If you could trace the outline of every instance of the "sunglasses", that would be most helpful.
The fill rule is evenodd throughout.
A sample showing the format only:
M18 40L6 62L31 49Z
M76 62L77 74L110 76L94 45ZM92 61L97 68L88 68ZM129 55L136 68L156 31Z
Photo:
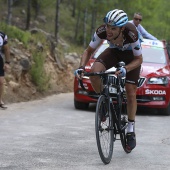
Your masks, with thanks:
M141 23L142 19L137 18L133 18L137 21L139 20Z

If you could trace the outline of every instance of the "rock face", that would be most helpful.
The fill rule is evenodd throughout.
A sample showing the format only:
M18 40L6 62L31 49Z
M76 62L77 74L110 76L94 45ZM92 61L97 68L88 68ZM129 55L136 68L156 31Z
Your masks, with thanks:
M75 69L79 67L80 58L77 53L66 53L62 59L57 55L57 48L53 52L52 56L49 51L45 51L42 44L40 43L37 44L37 50L44 50L43 53L45 53L46 58L45 59L44 69L46 74L50 76L48 83L48 89L42 92L38 90L36 85L32 82L32 78L30 72L30 70L34 63L32 54L29 49L24 49L23 44L16 39L14 39L12 44L16 45L10 45L11 58L10 69L6 72L5 77L5 83L4 94L3 99L5 103L19 102L37 99L51 94L70 92L73 91L74 74L73 73Z

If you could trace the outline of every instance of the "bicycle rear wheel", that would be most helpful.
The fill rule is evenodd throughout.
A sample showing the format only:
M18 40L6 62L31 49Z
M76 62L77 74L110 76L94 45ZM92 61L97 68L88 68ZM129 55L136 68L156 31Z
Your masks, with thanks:
M120 137L122 146L124 150L126 153L130 153L132 151L127 150L126 147L127 144L126 139L126 134L125 129L122 129L120 133ZM122 128L126 126L127 124L127 120L126 116L122 116L121 119L121 126Z
M119 120L121 121L120 124L121 124L120 131L120 135L121 143L123 148L126 153L130 153L132 151L127 150L126 147L127 144L126 139L126 130L128 121L127 114L126 102L124 100L124 105L119 106L119 117L120 115ZM120 99L123 100L123 97ZM122 102L123 101L119 102L122 103Z
M111 159L112 159L114 138L113 124L112 115L110 111L109 110L109 105L105 96L103 95L101 95L98 100L96 108L95 121L96 139L98 150L100 157L104 164L106 164L110 163Z

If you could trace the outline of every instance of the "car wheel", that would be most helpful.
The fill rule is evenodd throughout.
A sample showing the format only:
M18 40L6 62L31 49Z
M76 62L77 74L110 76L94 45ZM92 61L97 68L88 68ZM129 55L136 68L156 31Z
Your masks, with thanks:
M74 105L76 109L87 110L89 106L89 103L85 103L74 100Z
M167 108L161 109L161 113L165 115L170 115L170 103Z

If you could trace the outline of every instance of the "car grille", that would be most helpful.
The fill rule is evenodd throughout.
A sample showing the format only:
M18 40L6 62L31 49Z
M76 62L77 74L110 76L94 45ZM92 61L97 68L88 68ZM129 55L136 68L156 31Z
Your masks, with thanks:
M156 100L153 100L153 96L146 96L142 95L144 96L138 95L136 97L137 103L144 103L154 101ZM165 96L158 96L163 98L162 99L162 100L159 101L165 101L165 99L166 101Z
M140 77L138 81L138 87L137 85L138 88L141 87L144 83L146 79L147 78L141 77ZM116 80L118 79L114 76L109 76L109 82L112 84L116 84ZM124 77L122 80L123 84L125 84L125 80L126 81Z

